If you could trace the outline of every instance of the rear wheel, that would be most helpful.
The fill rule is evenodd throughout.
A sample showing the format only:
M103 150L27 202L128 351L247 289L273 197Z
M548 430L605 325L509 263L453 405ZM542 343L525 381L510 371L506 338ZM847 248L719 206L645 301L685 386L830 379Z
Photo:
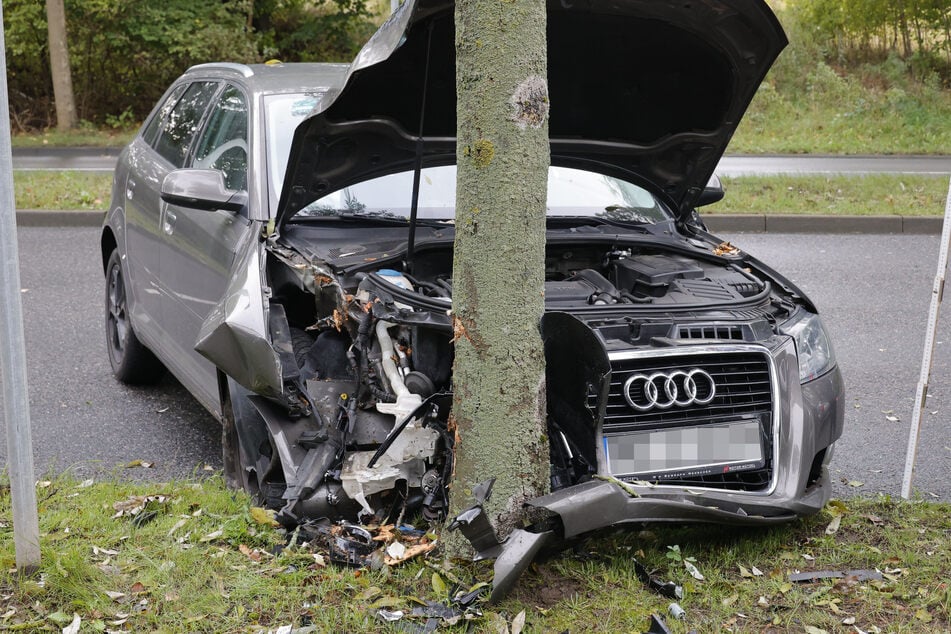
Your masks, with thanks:
M128 384L147 384L154 383L163 376L165 368L152 352L139 341L133 330L128 311L127 297L120 257L117 250L112 251L106 269L105 310L105 331L108 354L113 373L121 381Z

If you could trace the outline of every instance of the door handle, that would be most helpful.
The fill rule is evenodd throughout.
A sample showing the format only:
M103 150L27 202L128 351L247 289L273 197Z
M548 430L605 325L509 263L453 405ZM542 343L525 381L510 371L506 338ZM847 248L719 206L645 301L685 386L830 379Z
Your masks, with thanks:
M126 197L129 201L133 199L136 183L131 178L127 180Z

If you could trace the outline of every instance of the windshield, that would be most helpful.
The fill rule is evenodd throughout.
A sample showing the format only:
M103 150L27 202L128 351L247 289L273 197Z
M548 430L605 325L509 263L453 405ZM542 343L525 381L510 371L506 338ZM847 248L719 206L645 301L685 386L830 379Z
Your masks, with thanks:
M668 220L672 217L650 193L641 187L609 176L571 168L549 167L547 216L585 216L632 223L654 223ZM297 216L328 216L361 215L395 218L409 218L414 172L406 171L369 180L347 187L316 200L298 212ZM421 171L418 217L422 219L453 220L455 203L456 166L427 167Z
M578 169L554 166L549 168L547 210L547 216L576 216L602 218L612 221L649 224L670 220L673 216L652 194L640 186L612 177ZM299 211L294 217L349 216L369 216L394 219L409 219L414 172L405 171L368 180L342 189L315 200ZM272 209L276 208L285 175L294 129L312 111L318 100L319 95L297 94L269 95L265 100L267 122L269 189ZM453 221L454 217L456 176L456 167L452 165L426 168L421 171L418 219Z
M294 132L299 123L310 114L317 104L320 97L319 93L310 94L294 93L288 94L267 95L264 99L266 126L268 172L269 178L269 195L271 208L275 209L281 193Z

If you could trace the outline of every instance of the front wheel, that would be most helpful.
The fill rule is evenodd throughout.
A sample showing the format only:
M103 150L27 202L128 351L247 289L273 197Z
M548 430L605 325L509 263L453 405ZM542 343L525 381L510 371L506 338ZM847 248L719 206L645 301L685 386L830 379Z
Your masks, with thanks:
M117 250L112 251L106 269L105 316L105 331L108 354L112 370L117 379L127 384L147 384L154 383L164 375L165 368L152 352L141 343L135 334L129 317L126 290L120 257Z

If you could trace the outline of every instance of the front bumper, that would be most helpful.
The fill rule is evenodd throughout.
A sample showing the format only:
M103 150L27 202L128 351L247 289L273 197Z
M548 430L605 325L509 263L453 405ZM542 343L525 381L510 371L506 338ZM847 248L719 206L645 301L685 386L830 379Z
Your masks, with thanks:
M831 460L833 443L841 435L844 416L844 386L838 367L806 384L799 384L799 364L792 341L788 341L772 350L777 421L774 428L774 473L769 489L761 492L744 492L700 487L657 485L623 482L606 473L599 474L593 479L529 501L527 505L553 513L558 521L542 530L517 529L504 542L495 542L491 552L477 552L479 558L496 557L492 599L502 598L539 551L546 546L596 530L617 525L653 522L701 522L748 526L779 524L819 512L832 495L828 465Z

